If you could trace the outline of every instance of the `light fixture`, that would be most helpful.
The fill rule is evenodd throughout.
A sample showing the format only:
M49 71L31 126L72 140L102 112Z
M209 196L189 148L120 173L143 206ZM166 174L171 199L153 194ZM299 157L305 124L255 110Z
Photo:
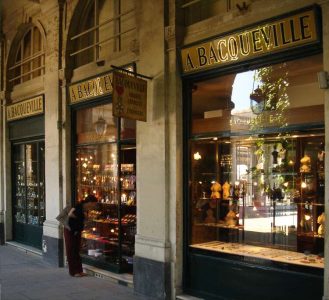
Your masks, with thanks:
M301 185L302 188L306 188L307 186L306 182L302 182Z
M104 135L106 132L107 128L107 124L104 118L100 116L96 122L94 124L95 130L97 135L100 136Z
M255 114L259 114L263 112L265 108L265 95L264 95L262 90L258 86L250 95L250 107L253 113Z
M195 152L193 156L194 160L200 160L202 157L199 152L196 152L196 154Z
M305 213L304 217L306 221L310 220L311 218L310 214L309 213Z

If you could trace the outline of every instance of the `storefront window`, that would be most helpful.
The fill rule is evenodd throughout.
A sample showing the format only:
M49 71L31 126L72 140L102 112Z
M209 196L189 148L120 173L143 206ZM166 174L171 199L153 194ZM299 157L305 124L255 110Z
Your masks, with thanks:
M87 212L85 227L82 234L83 240L82 253L86 261L97 266L120 272L132 270L132 258L134 254L134 238L136 231L136 204L137 200L136 189L136 150L135 141L130 138L135 138L135 122L127 122L112 118L112 105L108 104L91 108L83 109L76 112L77 140L75 161L76 171L76 200L80 201L90 194L97 196L98 202L95 208ZM118 140L118 126L121 133Z
M13 196L14 204L14 236L15 240L41 248L42 225L45 220L45 192L44 163L44 141L34 141L36 142L31 142L13 145L13 158L14 198Z
M24 36L20 42L17 51L15 60L8 70L9 82L11 86L17 85L43 75L45 71L45 57L43 39L41 33L38 28L34 26L26 32Z
M324 244L324 115L323 92L318 88L317 74L322 68L321 55L269 66L242 73L232 74L194 84L192 91L191 124L189 145L190 153L190 184L189 195L190 227L190 249L194 248L272 260L287 263L323 268Z

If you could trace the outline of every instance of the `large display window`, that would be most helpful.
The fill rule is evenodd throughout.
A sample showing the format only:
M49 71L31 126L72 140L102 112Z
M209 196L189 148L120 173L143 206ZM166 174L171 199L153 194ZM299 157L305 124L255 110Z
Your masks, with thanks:
M136 186L136 157L135 134L135 122L117 119L112 116L112 103L89 108L81 109L76 112L77 141L75 151L75 165L76 201L80 201L90 194L94 194L98 200L97 207L87 212L84 231L82 233L82 254L85 261L96 266L118 272L132 271L134 250L134 239L136 231L136 205L137 201Z
M223 76L205 81L195 82L191 90L189 146L189 188L188 199L189 249L205 250L209 253L221 253L277 262L302 266L309 266L320 269L324 267L324 234L325 230L324 199L325 172L324 167L324 96L317 83L317 74L322 68L322 56L317 55L310 57Z

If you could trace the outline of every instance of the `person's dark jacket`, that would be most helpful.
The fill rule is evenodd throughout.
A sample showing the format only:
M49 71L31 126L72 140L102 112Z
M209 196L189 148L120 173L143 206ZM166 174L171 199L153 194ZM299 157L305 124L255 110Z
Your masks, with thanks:
M82 203L79 203L74 207L75 209L73 213L75 217L70 217L69 220L69 225L70 229L73 233L80 232L83 230L84 224L84 218L83 207Z

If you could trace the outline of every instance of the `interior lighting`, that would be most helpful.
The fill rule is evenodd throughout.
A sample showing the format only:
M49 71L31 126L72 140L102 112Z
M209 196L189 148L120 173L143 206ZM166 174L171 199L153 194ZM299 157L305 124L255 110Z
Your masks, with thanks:
M306 215L304 217L306 221L310 220L311 218L312 217L308 214L304 214Z
M194 153L193 158L194 156L194 160L200 160L202 157L199 152L195 152L197 153Z
M107 128L107 124L104 118L100 116L96 122L94 124L95 130L97 135L100 136L105 135Z

